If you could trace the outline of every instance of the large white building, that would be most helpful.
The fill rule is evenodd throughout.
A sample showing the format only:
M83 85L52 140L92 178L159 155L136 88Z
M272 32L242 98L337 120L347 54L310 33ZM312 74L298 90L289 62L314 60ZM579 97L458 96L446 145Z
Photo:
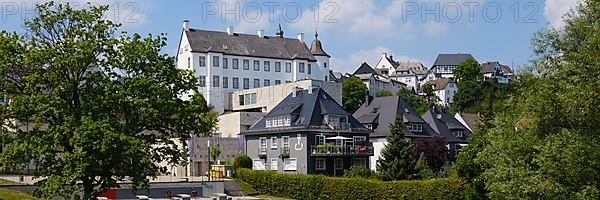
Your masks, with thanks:
M397 61L393 60L393 56L386 53L382 53L382 56L375 67L375 70L380 74L405 84L410 89L417 92L420 87L419 80L421 78L426 74L427 70L422 63L410 61L404 62Z
M396 94L401 88L407 88L407 85L401 82L391 78L378 72L365 62L351 75L360 79L367 86L368 90L370 96L376 96L381 91L386 90L392 93L392 94Z
M189 21L185 20L183 24L183 29L177 55L177 68L191 70L200 82L199 90L204 96L208 104L212 104L217 112L223 113L231 102L231 93L238 90L256 88L307 79L329 81L330 57L322 48L322 44L318 39L317 33L309 49L305 43L303 33L298 34L297 38L285 38L280 26L275 36L268 36L260 29L256 35L236 33L231 26L224 32L195 29L189 28Z

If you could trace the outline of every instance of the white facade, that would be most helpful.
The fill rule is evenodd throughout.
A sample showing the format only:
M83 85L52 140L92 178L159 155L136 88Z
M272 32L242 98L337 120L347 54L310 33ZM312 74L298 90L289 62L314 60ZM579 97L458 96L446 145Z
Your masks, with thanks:
M208 104L213 105L217 112L222 113L227 109L227 105L231 104L230 93L234 91L292 82L305 79L322 80L328 80L330 64L330 58L326 56L314 56L317 62L308 60L296 59L277 59L246 56L229 55L216 52L200 53L191 51L190 44L186 34L182 34L177 57L177 67L181 69L191 70L200 82L199 92L203 94Z
M365 85L367 86L369 93L370 96L376 96L380 91L385 90L392 92L392 94L396 94L401 88L406 88L407 86L405 84L387 77L374 74L360 74L355 76L362 80Z
M453 104L453 97L457 90L456 84L452 82L449 82L446 88L444 88L437 90L434 91L435 96L438 98L437 103L438 104L445 107L449 107L452 102Z
M377 171L377 162L380 158L381 157L381 153L384 148L388 143L386 138L371 138L370 140L373 144L374 151L374 155L370 157L370 169L376 171Z

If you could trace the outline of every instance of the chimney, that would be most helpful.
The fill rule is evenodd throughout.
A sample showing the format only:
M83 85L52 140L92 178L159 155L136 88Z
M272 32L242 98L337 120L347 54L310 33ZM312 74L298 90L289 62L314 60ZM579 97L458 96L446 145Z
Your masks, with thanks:
M389 57L391 59L389 60L395 61L393 59L393 55L391 53Z
M188 21L187 19L183 21L183 28L185 31L189 31L189 19Z
M382 57L387 58L387 53L382 53Z
M258 37L259 37L263 38L264 36L264 30L258 30L257 33Z
M227 29L228 36L229 34L230 36L233 35L233 26L229 26Z
M369 94L368 90L365 92L367 93L365 97L365 102L363 102L367 105L365 106L369 106L372 100L372 98Z
M297 39L301 41L302 42L304 42L304 33L300 33L297 35Z

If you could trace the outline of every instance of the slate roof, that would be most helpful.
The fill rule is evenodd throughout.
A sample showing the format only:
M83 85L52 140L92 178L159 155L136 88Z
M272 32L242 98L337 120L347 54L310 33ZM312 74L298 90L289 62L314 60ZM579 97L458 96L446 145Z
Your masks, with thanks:
M459 121L446 111L430 108L426 113L421 116L435 131L439 136L444 138L450 143L467 143L466 138L471 135L471 131L463 125ZM461 138L455 137L451 130L463 130L465 137Z
M277 105L268 113L246 131L241 133L242 134L250 135L272 133L280 132L288 130L307 130L309 129L317 131L337 131L323 125L323 119L325 114L347 116L350 129L350 132L356 132L367 133L371 132L367 129L349 113L344 110L330 95L320 88L313 88L310 95L307 90L298 90L295 98L291 93ZM278 116L291 116L291 126L287 127L266 127L266 119Z
M359 68L353 73L353 75L366 74L376 74L376 72L370 65L365 62L363 62Z
M422 85L422 87L428 84L433 85L434 87L434 91L441 90L445 89L448 85L449 83L453 83L454 82L450 79L446 78L442 79L440 79L429 81Z
M192 52L206 53L209 52L216 52L229 55L246 56L279 59L285 59L289 60L296 59L316 61L305 43L295 38L287 38L266 36L261 38L255 35L236 33L230 35L226 32L221 32L196 29L189 29L189 31L184 31L190 44Z
M404 135L407 137L431 137L435 134L434 130L430 127L408 103L398 96L390 96L388 97L378 97L373 99L368 103L363 104L354 114L353 116L358 119L361 123L366 124L375 122L377 125L374 129L370 137L387 137L390 133L389 125L395 121L397 117L402 117L405 123L423 123L423 133L413 133L406 130Z
M433 66L457 66L462 62L471 59L475 60L475 58L470 54L439 54Z
M404 70L421 71L426 70L426 69L421 62L413 62L410 61L406 62L399 62L399 64L397 68L395 69L400 70Z

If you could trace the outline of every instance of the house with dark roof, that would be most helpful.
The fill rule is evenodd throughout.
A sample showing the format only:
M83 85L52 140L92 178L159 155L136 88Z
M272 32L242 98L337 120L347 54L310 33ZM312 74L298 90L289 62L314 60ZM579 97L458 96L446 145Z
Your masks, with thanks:
M198 91L203 94L208 104L212 105L220 113L231 110L231 92L244 89L257 88L308 79L312 80L329 81L330 55L324 51L323 44L316 33L309 49L304 40L304 34L300 33L297 37L291 38L285 37L280 25L274 36L265 34L264 30L258 30L256 35L235 32L232 26L225 31L215 31L190 28L189 21L185 20L184 22L176 58L176 65L180 69L193 71L200 83ZM188 94L181 97L187 98Z
M512 80L514 75L513 71L509 66L501 64L497 61L493 61L495 62L490 62L482 63L481 66L481 72L484 76L485 79L494 79L499 83L505 84Z
M320 88L310 88L306 90L294 91L257 122L247 130L241 133L245 143L245 152L253 159L253 170L270 170L282 173L323 174L334 176L341 176L344 170L354 166L363 166L368 167L368 158L373 155L373 147L369 140L370 130L365 127L349 113L344 110L330 95Z
M471 54L465 54L459 53L457 54L439 54L430 70L434 75L435 75L436 79L443 78L454 78L454 69L456 69L460 63L470 59L476 60L475 59Z
M482 117L480 113L471 113L459 112L454 115L454 119L455 118L460 122L467 128L472 132L473 132L478 125L482 121Z
M442 137L445 138L448 144L449 161L454 162L456 153L463 147L467 145L467 139L471 134L472 132L460 122L449 113L445 110L439 110L434 108L430 108L426 113L422 115L422 119Z
M363 62L352 75L352 76L357 78L363 81L363 83L367 86L370 96L376 96L380 91L385 90L392 92L393 94L397 93L399 89L408 87L407 85L401 82L384 75L380 73L365 62Z
M450 106L452 104L454 95L457 91L458 90L456 85L452 79L448 78L441 78L443 79L439 79L426 82L423 86L423 87L427 87L429 86L433 88L433 92L435 96L436 100L436 104L446 108Z
M404 133L406 138L413 142L417 140L438 137L438 135L419 115L407 102L398 96L389 96L387 97L368 98L365 102L353 115L358 121L369 129L373 131L370 136L370 140L373 144L374 152L374 156L370 158L370 166L372 170L376 170L376 164L381 155L381 152L387 143L387 138L390 134L390 130L389 126L394 123L396 119L401 118L407 128Z

